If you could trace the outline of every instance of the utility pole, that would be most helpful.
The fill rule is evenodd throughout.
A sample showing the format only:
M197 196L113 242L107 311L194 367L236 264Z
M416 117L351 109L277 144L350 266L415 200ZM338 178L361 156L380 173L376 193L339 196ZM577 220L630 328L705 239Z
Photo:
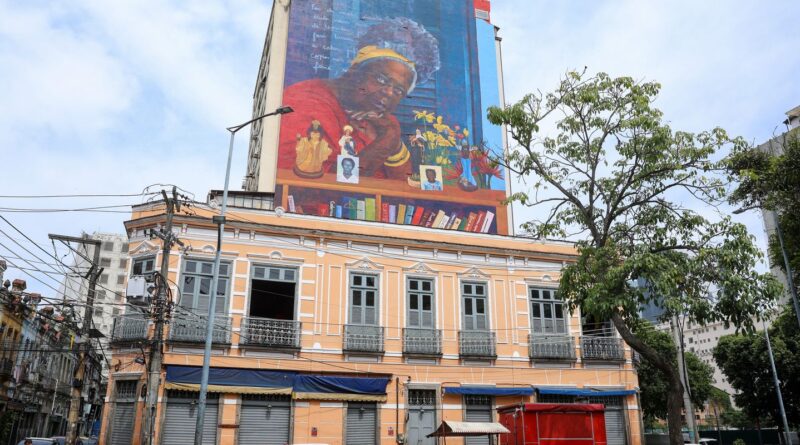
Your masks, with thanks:
M86 371L86 362L89 348L91 344L89 337L93 314L93 308L97 281L104 269L99 266L101 241L88 238L85 234L82 238L69 236L49 234L50 240L57 240L67 243L74 242L86 246L91 244L94 248L92 262L90 268L85 277L89 279L87 298L83 319L79 335L80 340L78 358L78 363L74 372L74 376L71 387L72 394L68 416L68 427L66 441L66 445L75 445L77 441L80 410L83 382Z
M180 210L180 202L178 198L177 189L173 185L171 198L163 189L162 194L166 208L166 223L164 229L160 231L151 231L151 236L160 238L162 242L162 255L159 276L155 278L161 282L156 284L158 292L156 297L152 304L152 314L155 324L155 331L150 350L150 356L148 374L145 423L146 427L143 443L149 445L153 443L157 401L163 355L162 350L163 332L166 315L168 283L169 260L172 244L183 245L172 232L174 212Z
M791 431L789 428L786 415L780 386L780 382L775 365L774 358L767 326L765 322L762 319L762 326L764 330L767 348L774 382L776 393L778 400L780 414L784 431L785 440L784 445L791 445Z
M678 316L673 316L673 335L677 348L678 355L677 359L680 378L684 390L683 393L684 407L687 426L693 436L691 440L695 443L699 440L693 407L689 393L689 384L685 368L684 351L682 329L680 325Z

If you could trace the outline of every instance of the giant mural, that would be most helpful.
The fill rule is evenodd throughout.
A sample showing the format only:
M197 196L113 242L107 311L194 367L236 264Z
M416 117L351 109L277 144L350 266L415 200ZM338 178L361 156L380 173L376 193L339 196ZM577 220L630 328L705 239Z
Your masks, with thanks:
M293 107L294 113L282 115L279 141L276 198L290 212L487 233L505 233L505 171L491 159L502 152L501 131L485 119L485 109L499 100L493 25L475 18L472 0L304 0L291 3L283 104Z

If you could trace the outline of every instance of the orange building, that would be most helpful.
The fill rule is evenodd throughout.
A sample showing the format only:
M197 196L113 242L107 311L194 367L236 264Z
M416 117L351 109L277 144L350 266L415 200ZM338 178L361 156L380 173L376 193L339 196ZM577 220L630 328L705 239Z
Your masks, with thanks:
M233 444L290 443L338 444L365 443L354 438L366 434L376 443L427 443L423 437L443 420L492 420L496 406L524 401L600 401L608 405L612 443L641 443L636 380L629 348L619 339L581 322L580 312L570 315L554 295L561 267L575 258L572 245L495 235L464 233L336 219L233 207L223 241L221 283L218 301L205 443ZM170 278L175 306L166 339L154 444L191 443L205 327L204 312L216 237L210 218L214 211L200 208L192 215L175 216L180 239L191 248L170 257ZM139 443L145 368L139 363L148 322L130 314L117 320L112 340L113 360L101 439L107 444ZM148 274L160 260L160 246L145 236L146 231L165 224L163 204L138 205L126 227L130 236L133 274Z

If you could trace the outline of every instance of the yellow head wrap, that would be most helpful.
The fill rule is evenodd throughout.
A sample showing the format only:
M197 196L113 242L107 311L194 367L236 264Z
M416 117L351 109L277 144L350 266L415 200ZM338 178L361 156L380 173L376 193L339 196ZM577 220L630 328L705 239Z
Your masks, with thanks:
M372 59L381 58L388 58L397 60L407 64L414 69L415 64L407 58L393 50L388 48L380 48L374 45L369 45L364 47L360 48L355 58L351 61L351 65L356 65Z

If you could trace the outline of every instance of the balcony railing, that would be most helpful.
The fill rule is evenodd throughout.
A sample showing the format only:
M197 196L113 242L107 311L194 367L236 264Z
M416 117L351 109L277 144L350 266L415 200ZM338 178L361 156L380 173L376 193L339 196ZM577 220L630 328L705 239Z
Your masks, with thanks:
M581 339L581 347L582 359L587 360L614 361L624 360L624 347L622 339L611 337L601 337L583 336Z
M41 376L39 382L39 383L44 390L46 390L51 391L55 389L56 385L56 381L54 378L47 376Z
M242 319L239 344L243 345L284 348L300 348L301 326L301 322L292 320L280 320L256 317L247 317Z
M382 353L384 350L384 331L382 327L376 326L354 325L345 325L344 340L344 350L351 352Z
M111 340L113 342L130 342L146 340L147 338L148 320L142 315L128 315L115 318L112 331Z
M174 342L195 343L203 343L205 342L208 319L206 315L199 315L194 313L190 313L184 309L176 308L170 327L170 332L169 339ZM230 344L231 317L219 314L216 314L214 318L214 327L212 335L212 342L218 344Z
M465 357L488 358L492 358L496 357L496 334L491 331L474 331L459 331L459 351L460 355Z
M8 377L12 375L13 371L14 363L10 358L2 358L0 361L0 376L4 377Z
M531 359L537 360L576 360L575 348L574 337L562 335L535 335L529 334L528 338L529 344L529 355Z
M415 355L441 355L442 347L442 339L441 330L421 328L404 328L403 333L403 350L404 354Z

